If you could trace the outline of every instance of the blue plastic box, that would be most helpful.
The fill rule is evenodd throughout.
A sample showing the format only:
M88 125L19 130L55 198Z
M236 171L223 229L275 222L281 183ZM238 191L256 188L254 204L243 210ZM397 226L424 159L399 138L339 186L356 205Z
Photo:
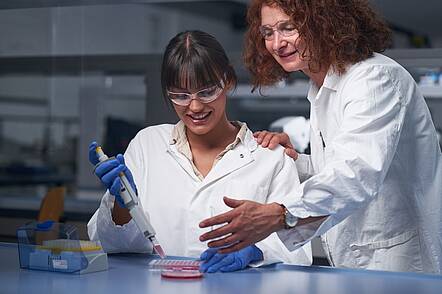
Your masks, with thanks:
M93 241L79 240L76 228L72 225L48 221L43 223L31 222L17 229L18 244L20 267L26 269L44 270L49 271L80 274L105 270L109 269L108 268L107 254L103 252L100 243Z

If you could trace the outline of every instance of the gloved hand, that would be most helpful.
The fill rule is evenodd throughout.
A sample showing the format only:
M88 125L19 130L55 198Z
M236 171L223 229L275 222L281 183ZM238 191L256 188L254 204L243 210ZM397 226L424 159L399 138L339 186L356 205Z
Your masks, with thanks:
M203 272L213 273L218 271L225 272L229 272L238 270L246 268L249 263L256 261L262 260L263 256L262 252L259 248L254 245L251 245L240 250L229 254L223 254L217 253L218 248L210 248L205 251L200 255L200 260L204 262L200 265L200 271Z
M125 206L124 202L120 195L121 185L122 185L119 177L119 173L122 172L125 174L130 184L135 192L137 193L136 186L134 182L133 177L130 171L125 164L124 158L122 154L118 154L115 158L111 158L103 162L98 165L99 161L98 157L95 150L98 145L94 140L89 146L89 160L93 165L97 165L95 169L95 173L96 175L115 198L119 205L124 208Z

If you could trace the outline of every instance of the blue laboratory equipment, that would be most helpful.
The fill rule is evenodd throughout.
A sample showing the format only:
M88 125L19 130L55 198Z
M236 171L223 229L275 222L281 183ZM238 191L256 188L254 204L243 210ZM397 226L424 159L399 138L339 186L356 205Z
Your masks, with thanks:
M42 223L34 222L29 223L17 229L18 246L20 267L26 269L42 270L78 274L107 270L108 266L107 254L103 251L99 242L93 241L79 240L77 231L74 225L58 223L51 221L47 221Z

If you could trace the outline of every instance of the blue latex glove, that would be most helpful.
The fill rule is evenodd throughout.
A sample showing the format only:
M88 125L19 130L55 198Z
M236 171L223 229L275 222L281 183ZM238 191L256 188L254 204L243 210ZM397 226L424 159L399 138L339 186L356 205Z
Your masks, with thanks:
M95 150L98 145L94 140L89 146L89 160L93 165L97 165L94 172L111 194L114 195L116 200L121 207L125 207L124 202L120 195L121 186L121 182L119 177L119 173L122 172L125 174L130 184L135 192L137 193L136 185L135 185L132 174L125 164L124 158L122 154L118 154L115 158L111 158L99 164L99 160Z
M248 264L255 261L259 261L263 259L263 255L261 250L254 245L245 248L236 252L228 254L223 254L217 253L218 248L210 248L203 252L200 257L200 260L203 261L200 267L200 271L203 272L213 273L218 271L225 272L229 272L238 270L246 268Z

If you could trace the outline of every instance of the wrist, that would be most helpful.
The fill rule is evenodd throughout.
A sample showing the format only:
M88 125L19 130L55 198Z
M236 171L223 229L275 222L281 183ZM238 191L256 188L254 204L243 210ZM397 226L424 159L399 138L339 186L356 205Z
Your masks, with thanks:
M275 224L273 230L275 232L285 228L285 207L282 205L278 203L271 203L273 211L274 209L275 220Z
M123 225L129 222L132 218L130 214L128 209L121 207L115 200L114 206L112 210L112 218L115 224L118 225Z
M295 227L298 224L299 218L292 214L290 212L283 204L279 204L283 209L283 223L284 229L291 229Z

